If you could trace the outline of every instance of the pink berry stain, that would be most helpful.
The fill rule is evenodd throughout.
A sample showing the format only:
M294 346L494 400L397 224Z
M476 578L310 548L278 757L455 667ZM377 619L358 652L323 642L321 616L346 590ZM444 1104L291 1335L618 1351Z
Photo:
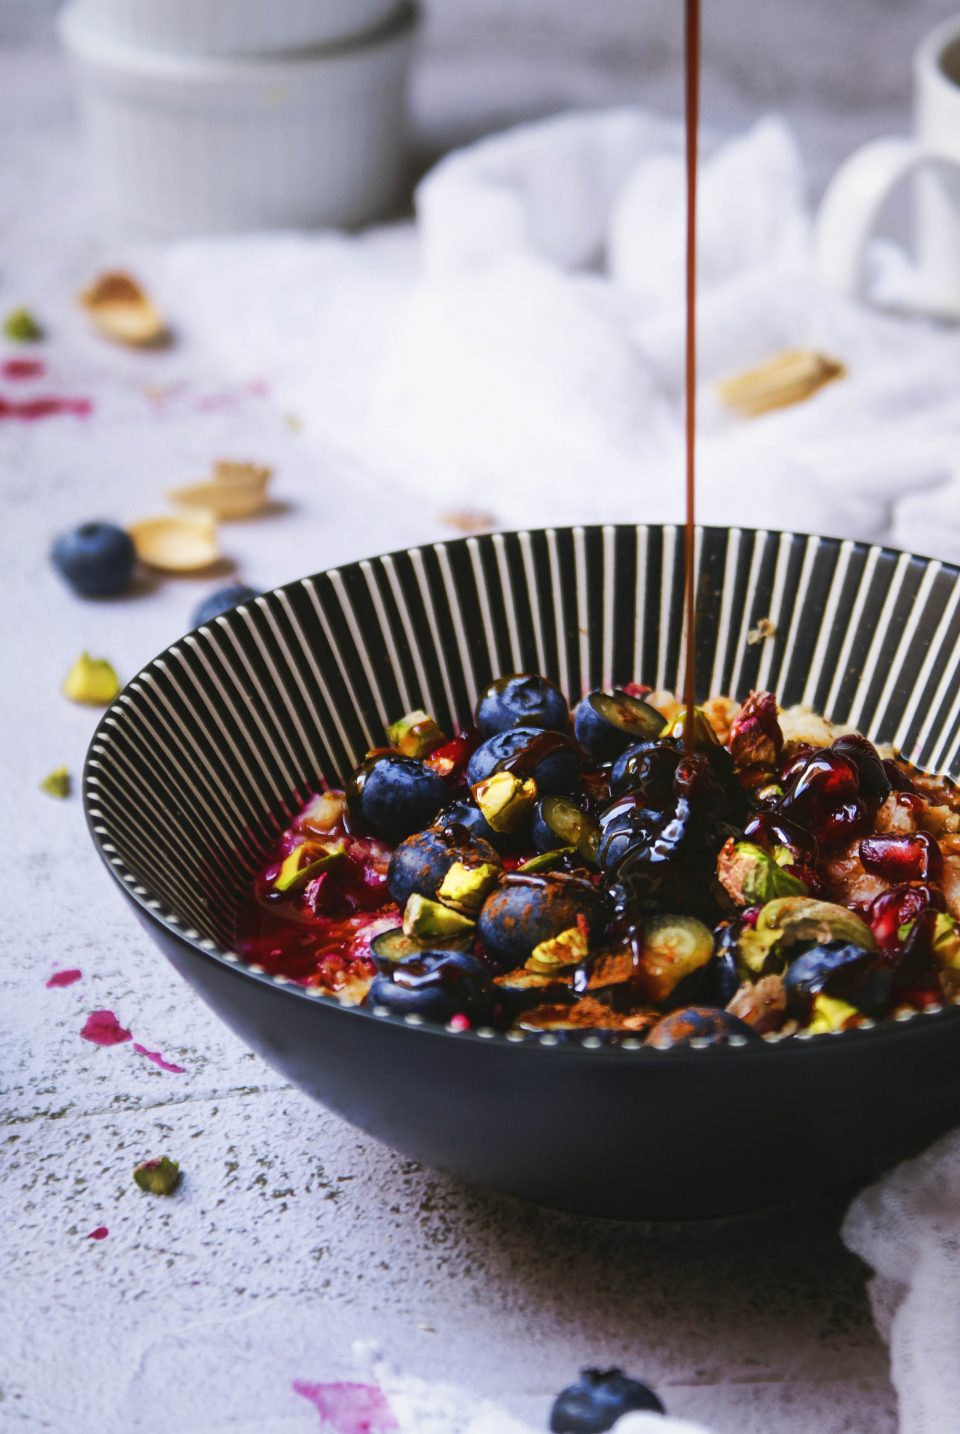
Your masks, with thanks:
M115 1014L107 1009L91 1012L80 1034L83 1038L96 1044L104 1046L113 1046L131 1040L131 1032L121 1026Z
M46 396L23 400L13 400L0 396L0 420L36 421L50 417L61 416L88 417L93 408L92 400L85 398Z
M160 1052L151 1051L135 1041L132 1049L155 1064L163 1070L173 1073L184 1073L185 1068L166 1060Z
M90 1232L87 1238L97 1241L105 1239L109 1233L107 1226L98 1226Z
M42 361L34 359L9 359L0 364L0 377L9 381L26 381L42 377L45 372L45 366Z
M70 986L82 978L82 971L79 969L64 969L53 973L45 984L48 989Z
M313 1403L321 1418L321 1427L333 1434L383 1434L387 1431L397 1430L399 1426L382 1391L377 1386L357 1383L342 1382L313 1384L297 1380L292 1382L293 1391Z

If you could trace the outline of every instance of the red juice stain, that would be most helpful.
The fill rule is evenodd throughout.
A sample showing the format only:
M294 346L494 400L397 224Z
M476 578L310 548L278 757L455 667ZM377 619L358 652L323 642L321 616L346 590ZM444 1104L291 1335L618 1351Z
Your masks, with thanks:
M173 1073L184 1073L185 1068L167 1061L160 1052L152 1052L139 1043L134 1042L133 1049L164 1070Z
M105 1239L109 1233L108 1227L104 1226L99 1226L90 1232L87 1238L98 1241Z
M47 988L56 988L69 986L82 978L82 972L80 969L67 969L54 972L45 984Z
M83 1038L96 1044L104 1046L112 1046L131 1040L131 1032L121 1026L115 1014L108 1010L99 1010L91 1013L80 1033Z
M38 421L45 418L64 415L85 418L92 412L93 406L91 400L84 398L58 397L52 396L19 401L13 400L0 396L0 420Z
M379 1434L383 1431L395 1431L399 1426L382 1391L376 1386L357 1383L341 1382L313 1384L295 1380L291 1386L294 1392L313 1403L321 1417L322 1428L331 1430L333 1434Z
M0 377L10 381L25 381L41 377L45 374L45 366L42 361L34 359L9 359L0 364Z

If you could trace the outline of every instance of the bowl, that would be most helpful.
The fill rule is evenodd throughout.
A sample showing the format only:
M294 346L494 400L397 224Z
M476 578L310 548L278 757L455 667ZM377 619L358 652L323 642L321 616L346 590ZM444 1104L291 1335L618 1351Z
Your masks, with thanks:
M76 72L81 113L101 209L109 221L132 233L158 237L285 227L356 226L395 212L407 188L406 85L418 15L413 3L402 3L391 24L350 44L260 59L186 58L115 43L87 22L85 9L76 0L61 12L60 33Z
M327 45L360 35L387 22L398 9L397 0L79 0L85 26L108 41L183 55L262 56Z
M683 531L674 527L597 526L470 537L355 563L288 584L183 637L145 667L105 714L91 743L83 779L89 828L108 869L148 933L191 986L253 1050L311 1097L405 1154L464 1178L550 1206L616 1218L687 1219L750 1210L869 1178L918 1151L960 1119L960 1009L950 1006L847 1032L721 1047L652 1049L628 1038L611 1047L590 1036L562 1044L554 1034L460 1032L355 1008L245 966L231 949L238 896L293 813L318 784L337 785L398 713L423 705L445 726L467 717L478 688L499 673L535 669L554 678L569 695L636 677L661 687L680 685ZM803 701L936 769L955 772L960 762L960 568L880 548L806 535L709 528L699 532L699 696L770 686L787 705ZM762 617L773 621L777 636L756 644L747 637Z

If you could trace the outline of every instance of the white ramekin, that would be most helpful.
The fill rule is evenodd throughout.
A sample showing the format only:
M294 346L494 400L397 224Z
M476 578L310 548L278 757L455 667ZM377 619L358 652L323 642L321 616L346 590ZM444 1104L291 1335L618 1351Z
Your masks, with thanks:
M399 202L406 184L405 90L418 14L411 0L405 0L393 24L360 41L326 50L261 60L185 59L109 43L86 25L82 4L69 4L61 13L61 35L77 69L81 109L88 135L94 180L107 216L125 232L162 236L281 227L356 226L389 213Z
M397 9L397 0L79 0L85 27L105 40L185 55L262 56L326 45L367 32L388 21Z

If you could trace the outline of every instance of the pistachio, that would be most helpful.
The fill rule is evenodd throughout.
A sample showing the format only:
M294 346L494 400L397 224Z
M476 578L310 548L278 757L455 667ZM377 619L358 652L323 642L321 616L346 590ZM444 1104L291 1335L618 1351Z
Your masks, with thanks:
M40 784L41 790L54 798L65 799L71 794L72 782L70 771L65 767L59 767L48 774Z
M305 843L295 848L287 855L273 884L273 889L283 894L302 889L313 879L341 860L346 855L346 844L341 841L327 848L311 843Z
M448 739L432 716L421 709L414 709L386 727L386 733L389 744L403 755L421 760L446 743Z
M577 849L573 846L564 846L548 852L540 853L524 862L516 868L519 873L533 873L549 870L560 862L564 856L573 854Z
M471 866L456 860L448 870L437 891L437 899L443 904L468 914L477 913L489 892L496 883L500 875L500 866L483 862Z
M783 870L776 860L755 844L746 841L736 842L730 837L720 851L717 864L717 876L721 886L739 907L760 905L778 898L807 895L807 888L804 883Z
M84 651L72 666L65 679L62 688L63 694L70 700L81 704L97 706L108 706L120 692L120 681L113 666L105 659L92 657Z
M181 1181L180 1164L165 1156L142 1162L135 1167L133 1173L134 1181L140 1189L152 1194L166 1196L172 1195Z
M444 939L474 930L475 922L462 914L438 902L414 893L408 899L403 916L403 933L408 937L423 940Z
M819 992L814 996L812 1014L808 1029L812 1034L820 1034L844 1029L852 1024L859 1024L863 1018L861 1012L843 1000Z
M3 322L3 334L10 342L24 343L37 342L43 339L44 335L42 328L32 313L27 308L19 308L9 313Z
M547 974L566 967L577 965L587 957L589 946L588 933L578 925L566 929L553 938L546 939L535 946L525 965L527 970Z
M770 954L775 951L784 952L797 943L826 944L832 941L846 941L872 951L876 944L870 927L864 920L843 906L803 896L788 896L768 901L759 914L755 928L742 931L738 940L738 953L744 964L755 973L762 971Z
M694 746L699 747L718 746L718 739L711 724L702 707L696 706L694 714ZM666 722L660 734L661 738L672 738L678 741L684 741L687 723L687 711L684 706L671 719Z
M516 829L528 815L537 797L537 790L533 778L521 779L511 772L499 771L472 787L473 796L489 826L497 833L508 833Z
M948 914L939 912L936 917L932 941L933 951L940 966L952 971L960 971L960 929L956 920Z

